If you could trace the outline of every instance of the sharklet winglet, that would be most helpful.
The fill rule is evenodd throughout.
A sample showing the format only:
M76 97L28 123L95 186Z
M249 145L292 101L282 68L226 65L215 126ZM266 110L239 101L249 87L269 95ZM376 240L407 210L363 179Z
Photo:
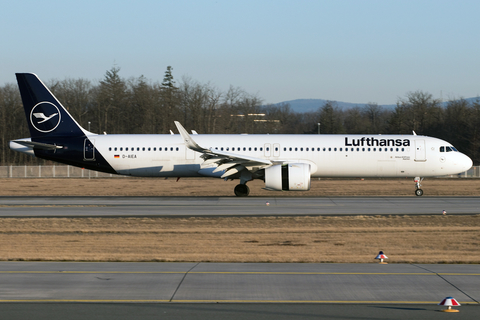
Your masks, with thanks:
M191 137L183 126L178 121L174 121L175 124L179 132L182 137L187 148L199 152L204 153L210 151L207 149L203 148L196 143Z

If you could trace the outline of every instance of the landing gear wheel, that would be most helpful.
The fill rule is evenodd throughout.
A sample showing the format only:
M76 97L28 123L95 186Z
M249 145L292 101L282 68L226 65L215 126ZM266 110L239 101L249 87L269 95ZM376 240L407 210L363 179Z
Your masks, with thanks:
M423 195L423 191L421 188L420 190L421 184L420 182L423 181L423 178L419 177L415 177L414 179L415 185L415 195L417 196L421 196Z
M250 191L248 186L245 184L239 184L234 188L234 192L237 197L244 197L248 196Z

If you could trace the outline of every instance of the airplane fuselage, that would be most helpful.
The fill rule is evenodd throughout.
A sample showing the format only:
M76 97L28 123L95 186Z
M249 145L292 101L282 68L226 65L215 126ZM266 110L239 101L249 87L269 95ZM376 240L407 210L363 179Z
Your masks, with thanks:
M413 135L245 135L200 135L194 135L195 141L204 147L264 159L276 163L305 163L310 164L311 177L423 177L449 175L468 170L470 162L466 161L466 156L451 149L447 152L446 147L451 148L451 143L432 137ZM90 135L87 140L83 136L76 139L53 139L57 145L64 147L56 150L34 150L37 157L105 172L136 176L171 177L220 177L224 171L213 173L217 165L204 165L201 154L186 148L180 135L118 135ZM42 139L43 143L52 143L51 139ZM94 146L89 148L86 141L90 141Z

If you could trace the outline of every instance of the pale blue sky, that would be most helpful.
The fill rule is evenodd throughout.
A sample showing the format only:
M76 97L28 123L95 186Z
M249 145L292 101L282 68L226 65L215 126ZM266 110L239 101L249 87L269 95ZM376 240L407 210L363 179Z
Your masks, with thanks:
M230 85L241 88L264 99L267 104L288 100L318 98L357 103L376 102L380 104L392 104L409 91L424 90L439 98L474 97L480 94L480 1L386 1L279 1L221 1L118 1L85 0L79 1L11 1L1 1L0 20L0 84L15 83L14 72L34 72L43 80L71 78L102 79L106 71L116 63L121 69L120 75L125 78L142 76L161 82L167 66L172 65L174 77L179 81L183 75L226 91Z

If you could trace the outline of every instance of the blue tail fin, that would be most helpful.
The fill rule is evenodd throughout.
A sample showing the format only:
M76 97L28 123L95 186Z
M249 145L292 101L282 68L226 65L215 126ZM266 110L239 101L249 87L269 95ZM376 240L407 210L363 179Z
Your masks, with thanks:
M58 137L62 136L77 137L86 135L87 131L82 128L71 116L68 112L44 84L35 74L27 73L17 73L16 76L30 132L32 138Z

